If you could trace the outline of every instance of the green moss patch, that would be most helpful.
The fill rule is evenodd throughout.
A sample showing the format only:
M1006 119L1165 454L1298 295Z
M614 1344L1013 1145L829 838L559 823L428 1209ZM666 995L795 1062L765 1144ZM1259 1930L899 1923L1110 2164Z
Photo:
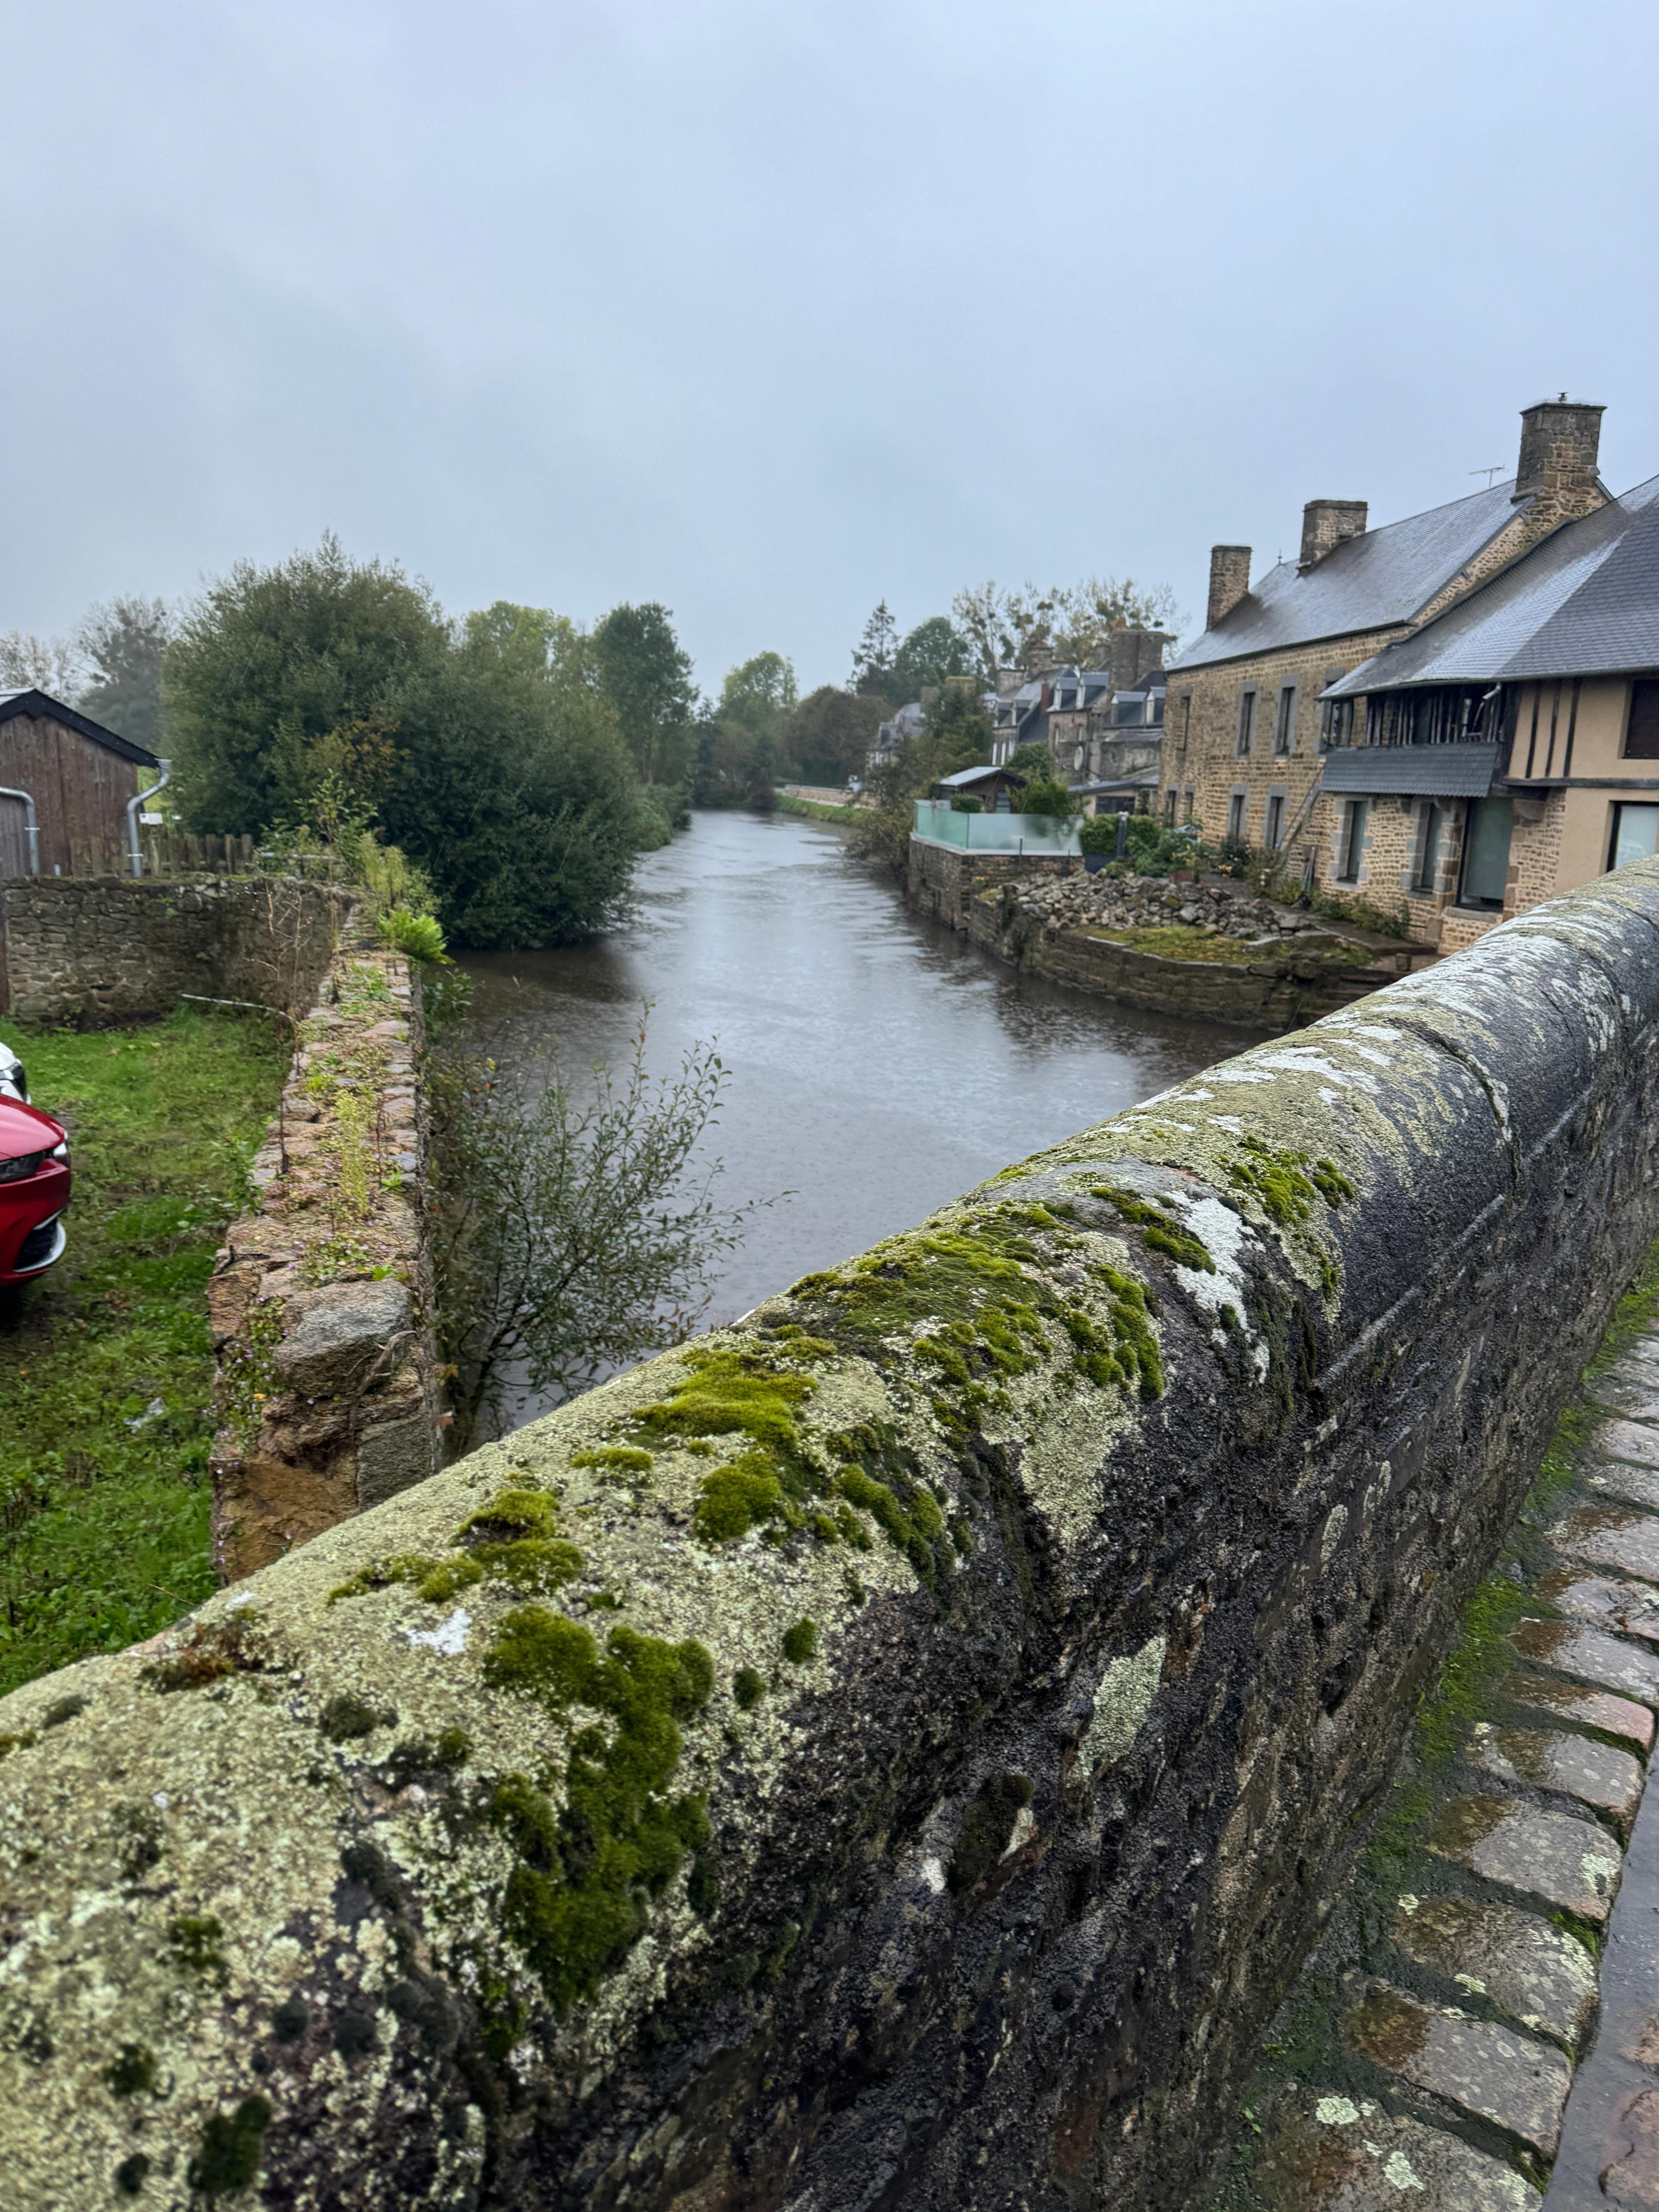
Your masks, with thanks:
M272 2117L272 2107L263 2096L254 2095L243 2100L231 2114L212 2114L204 2126L199 2150L189 2166L188 2179L191 2187L204 2196L213 2197L247 2189L258 2178L264 2138Z
M672 1644L618 1626L602 1650L586 1628L538 1605L527 1605L504 1615L483 1663L491 1686L533 1697L561 1717L576 1707L605 1716L613 1725L585 1724L572 1739L561 1808L524 1776L506 1777L491 1795L489 1816L511 1844L515 1860L503 1898L502 1919L559 2015L596 1991L603 1977L624 1960L647 1925L650 1902L672 1883L688 1856L708 1842L708 1814L701 1796L666 1795L683 1747L679 1725L705 1708L713 1688L714 1665L704 1646L691 1641Z
M1111 1205L1123 1220L1140 1229L1145 1244L1193 1271L1215 1273L1214 1262L1203 1242L1182 1225L1170 1199L1152 1205L1130 1192L1110 1186L1094 1186L1090 1194Z
M412 1583L428 1602L447 1602L464 1589L487 1579L526 1594L552 1595L585 1571L585 1557L577 1547L557 1537L557 1503L549 1492L508 1487L500 1492L461 1524L454 1537L459 1553L442 1559L409 1553L370 1564L330 1592L331 1603L399 1583Z

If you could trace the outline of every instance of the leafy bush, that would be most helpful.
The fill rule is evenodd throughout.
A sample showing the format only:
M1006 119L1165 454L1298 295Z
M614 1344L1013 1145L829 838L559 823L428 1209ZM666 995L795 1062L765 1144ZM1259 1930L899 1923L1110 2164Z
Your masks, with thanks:
M1080 848L1086 855L1115 855L1120 816L1115 811L1085 818L1080 826L1079 833Z
M1065 821L1079 812L1080 809L1069 788L1055 781L1050 780L1030 784L1023 795L1021 809L1022 812Z
M983 811L983 802L978 795L958 793L952 795L951 803L952 811L967 814L975 814Z
M383 910L377 919L377 928L383 941L409 957L422 962L437 963L447 959L443 929L434 916L399 907Z

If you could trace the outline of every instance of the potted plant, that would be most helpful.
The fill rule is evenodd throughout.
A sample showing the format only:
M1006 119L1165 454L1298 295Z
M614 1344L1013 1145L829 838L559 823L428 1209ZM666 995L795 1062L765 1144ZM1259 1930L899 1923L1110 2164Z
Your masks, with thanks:
M1079 826L1079 839L1086 872L1091 874L1100 872L1116 855L1120 817L1115 812L1085 817Z

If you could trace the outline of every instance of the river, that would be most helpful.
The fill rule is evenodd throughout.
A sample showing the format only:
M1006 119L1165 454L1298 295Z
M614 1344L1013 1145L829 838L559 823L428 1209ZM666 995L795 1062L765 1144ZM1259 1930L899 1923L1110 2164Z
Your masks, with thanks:
M908 908L897 888L847 856L839 830L793 817L700 811L691 828L640 865L634 916L617 929L575 947L468 957L474 1031L505 1064L525 1067L556 1049L564 1077L579 1089L592 1060L623 1061L647 1000L649 1066L669 1073L694 1040L715 1040L730 1079L706 1152L725 1163L715 1192L722 1206L777 1199L756 1214L740 1249L721 1256L710 1278L709 1326L732 1320L805 1273L834 1263L907 1226L1012 1161L1111 1115L1243 1046L1240 1032L1146 1014L1014 971ZM532 1418L542 1406L521 1391L504 1411L509 1425Z

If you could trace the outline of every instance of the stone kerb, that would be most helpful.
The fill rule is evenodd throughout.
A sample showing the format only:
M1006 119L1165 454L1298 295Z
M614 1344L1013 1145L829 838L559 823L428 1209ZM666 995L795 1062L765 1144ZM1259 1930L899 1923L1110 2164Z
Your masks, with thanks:
M1643 864L1504 927L1460 957L1231 1061L998 1177L924 1224L318 1536L147 1645L32 1684L0 1705L0 1844L12 1943L0 1990L0 2151L19 2212L119 2197L179 2208L246 2186L266 2205L562 2208L1162 2208L1194 2202L1261 2029L1308 1943L1430 1672L1534 1473L1530 1461L1659 1219L1659 864Z
M349 933L299 1036L279 1110L252 1168L259 1203L230 1226L209 1287L222 1422L212 1457L214 1557L228 1581L269 1564L331 1525L428 1477L439 1462L440 1394L435 1370L431 1261L426 1227L426 1127L416 1070L422 1037L419 991L406 958L377 945L362 927Z

